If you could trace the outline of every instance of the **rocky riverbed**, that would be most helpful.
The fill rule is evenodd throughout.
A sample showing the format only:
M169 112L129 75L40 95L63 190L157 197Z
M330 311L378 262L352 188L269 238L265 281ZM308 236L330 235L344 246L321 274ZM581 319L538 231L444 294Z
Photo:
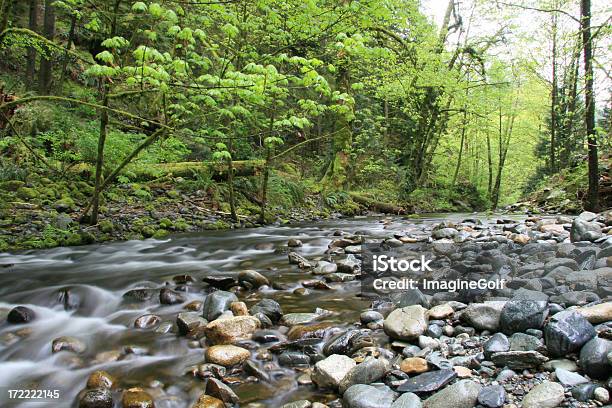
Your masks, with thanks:
M587 407L605 406L610 400L612 364L612 213L584 213L572 219L564 216L542 218L469 216L419 220L398 218L358 219L298 226L186 235L163 241L151 240L0 256L0 305L5 321L0 327L0 387L60 389L62 398L47 406L110 407L219 407L348 408ZM414 288L371 299L361 295L363 247L381 244L431 258L431 269L419 278L506 281L504 288L431 291Z

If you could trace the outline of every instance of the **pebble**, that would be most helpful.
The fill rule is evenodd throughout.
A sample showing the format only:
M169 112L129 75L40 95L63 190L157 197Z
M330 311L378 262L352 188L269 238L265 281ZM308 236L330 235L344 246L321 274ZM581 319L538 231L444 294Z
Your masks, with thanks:
M221 365L227 367L233 366L242 363L250 358L250 352L243 348L232 345L216 345L208 348L205 353L206 361L210 363Z
M537 385L523 398L523 408L554 408L561 404L565 398L563 385L549 381L545 381Z
M356 366L356 362L351 358L344 355L334 354L316 363L311 375L312 381L322 388L337 388L340 383L351 369Z

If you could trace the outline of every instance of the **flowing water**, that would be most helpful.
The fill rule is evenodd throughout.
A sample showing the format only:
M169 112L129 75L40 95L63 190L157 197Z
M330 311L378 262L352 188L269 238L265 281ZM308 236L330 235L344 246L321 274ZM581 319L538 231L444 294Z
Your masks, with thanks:
M285 249L288 238L298 238L305 244L297 251L311 260L323 256L335 230L361 234L369 238L384 238L402 230L417 234L426 225L445 219L463 219L465 214L431 216L419 219L385 218L354 218L291 226L181 234L162 240L133 241L0 255L0 315L4 316L13 306L26 305L35 311L37 319L26 325L9 325L3 316L0 326L0 388L33 388L60 389L63 398L53 402L20 402L19 407L76 406L77 394L84 388L88 375L95 370L106 370L118 378L121 387L140 386L147 388L156 400L156 407L188 407L203 390L203 380L185 374L187 368L204 360L202 348L193 347L188 339L173 333L162 334L134 328L134 319L150 312L161 316L163 321L174 321L184 305L160 305L157 298L141 303L127 303L122 296L129 289L147 287L160 288L175 275L189 274L198 282L207 275L232 275L243 269L254 269L266 275L271 281L288 285L288 290L269 289L247 292L238 296L250 306L263 298L273 298L281 304L284 312L311 312L318 307L335 312L327 320L340 327L354 323L369 303L359 297L359 282L336 284L336 290L312 290L304 297L293 294L292 289L299 287L299 279L308 279L311 275L288 263ZM325 401L325 394L317 394L313 386L297 386L295 370L278 369L272 373L273 382L247 382L231 386L241 398L241 407L257 401L261 406L277 407L288 401L311 397ZM73 336L85 341L86 351L79 355L68 352L52 353L51 342L59 336ZM187 302L203 299L205 293L197 282L186 291ZM79 306L65 311L60 295L68 287ZM121 359L108 358L118 351L122 354Z

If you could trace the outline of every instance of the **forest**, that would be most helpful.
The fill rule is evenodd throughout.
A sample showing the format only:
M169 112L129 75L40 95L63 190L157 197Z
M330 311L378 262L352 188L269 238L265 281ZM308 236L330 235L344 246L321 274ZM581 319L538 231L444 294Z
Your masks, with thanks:
M308 0L131 1L121 0L2 0L0 26L0 217L0 247L45 247L119 238L163 236L169 232L230 227L362 213L367 210L386 213L412 213L495 210L518 202L521 211L575 212L608 208L611 201L610 156L610 9L605 1L539 0L522 1ZM196 219L182 215L197 212Z

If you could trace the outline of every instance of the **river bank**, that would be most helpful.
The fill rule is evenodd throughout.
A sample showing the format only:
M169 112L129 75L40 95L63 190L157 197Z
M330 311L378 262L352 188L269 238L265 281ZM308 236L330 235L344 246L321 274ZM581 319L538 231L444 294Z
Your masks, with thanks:
M7 321L1 324L0 383L15 387L33 381L46 388L62 389L62 406L105 407L122 401L120 406L207 407L407 407L540 407L545 406L596 407L607 403L609 396L610 352L612 264L611 216L585 213L575 220L564 216L539 218L447 215L440 218L409 219L394 217L333 220L289 226L179 234L164 240L135 241L27 252L21 255L0 255L5 271L0 277L2 309ZM430 292L418 289L375 301L362 297L364 243L405 249L432 258L433 272L420 277L431 279L508 279L504 289L487 291Z

